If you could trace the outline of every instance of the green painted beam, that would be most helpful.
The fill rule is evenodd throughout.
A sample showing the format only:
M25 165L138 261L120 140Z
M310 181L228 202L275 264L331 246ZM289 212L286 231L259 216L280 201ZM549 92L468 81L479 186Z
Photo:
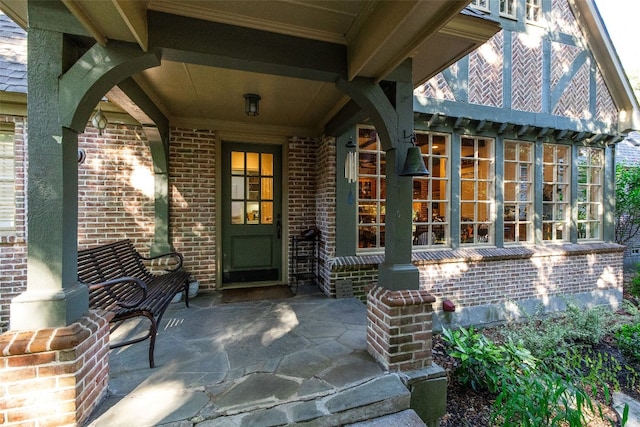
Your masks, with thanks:
M163 59L181 62L307 79L319 81L334 82L339 77L347 76L347 49L344 45L308 39L191 18L150 11L148 14L150 46L161 50Z
M365 123L368 119L366 112L355 102L351 100L334 115L326 124L324 130L325 135L337 137L346 133L351 129L358 124Z
M110 42L105 48L96 44L79 59L75 63L62 77L59 84L60 121L61 125L73 129L79 133L83 132L89 118L95 107L100 100L111 88L132 75L142 70L160 65L160 59L154 51L142 52L136 44Z

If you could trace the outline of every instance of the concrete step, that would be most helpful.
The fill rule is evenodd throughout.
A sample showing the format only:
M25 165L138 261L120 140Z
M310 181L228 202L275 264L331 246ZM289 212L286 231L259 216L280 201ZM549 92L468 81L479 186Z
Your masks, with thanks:
M198 422L198 427L223 427L252 426L269 427L295 424L299 426L326 427L343 426L404 412L409 409L411 396L409 391L400 378L394 374L386 374L359 385L345 388L335 393L310 400L291 401L266 408L255 409L243 408L241 412L233 414L211 414L211 418ZM371 426L394 425L399 424L371 424ZM420 424L407 424L407 426L420 426ZM410 413L398 416L408 417Z
M359 422L354 424L350 424L344 427L388 427L392 426L413 427L426 427L426 425L414 410L409 409L404 411L370 420Z

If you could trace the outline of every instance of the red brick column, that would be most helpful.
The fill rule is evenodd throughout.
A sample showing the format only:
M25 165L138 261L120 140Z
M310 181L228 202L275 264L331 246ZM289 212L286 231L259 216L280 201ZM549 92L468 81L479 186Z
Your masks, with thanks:
M389 371L410 371L426 368L432 366L432 304L436 299L425 290L390 290L377 286L373 286L368 289L367 298L367 346L370 354Z
M106 393L108 382L109 323L111 315L104 312L91 311L75 323L66 327L27 331L9 331L0 336L0 425L40 426L81 425Z

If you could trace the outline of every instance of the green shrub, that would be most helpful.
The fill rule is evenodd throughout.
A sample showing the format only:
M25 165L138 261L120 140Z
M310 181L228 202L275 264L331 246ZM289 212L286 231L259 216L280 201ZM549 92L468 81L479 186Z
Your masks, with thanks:
M635 276L632 279L629 285L629 290L630 294L636 297L640 297L640 272L636 272Z
M634 359L640 362L640 322L635 324L630 324L622 325L615 333L616 340L620 349L625 355Z
M599 307L585 309L574 304L568 304L566 312L560 315L540 319L536 317L530 317L527 322L513 326L506 331L505 335L520 345L530 350L535 357L542 358L551 356L570 345L577 343L595 344L599 342L608 331L608 327L612 314L607 308Z
M492 425L531 427L556 426L586 426L587 414L594 414L607 421L600 406L592 400L589 392L602 391L608 401L610 396L608 381L612 381L617 385L616 374L620 364L608 364L609 360L598 354L584 356L579 348L562 347L554 352L548 352L551 356L542 361L534 357L529 350L510 340L503 344L496 344L472 328L466 329L462 328L457 331L443 329L443 338L450 350L448 354L458 360L459 364L456 374L463 384L469 384L474 390L485 389L499 394L492 409ZM544 335L546 331L539 331L538 335ZM573 316L582 319L589 318L580 316Z
M489 340L481 333L472 327L468 329L462 328L456 331L443 328L443 338L451 350L448 354L459 361L459 366L456 373L461 383L470 385L474 390L485 389L496 393L500 388L505 372L517 372L532 369L535 365L536 361L529 351L510 342L498 345Z

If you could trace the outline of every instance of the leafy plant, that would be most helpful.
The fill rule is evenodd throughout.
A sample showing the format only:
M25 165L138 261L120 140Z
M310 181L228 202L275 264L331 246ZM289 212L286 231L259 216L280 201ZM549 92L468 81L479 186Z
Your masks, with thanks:
M620 350L626 355L640 362L640 322L635 324L629 324L623 325L616 331L615 336Z
M636 167L630 167L623 165L616 165L616 189L615 212L614 216L615 220L615 239L617 243L624 244L635 237L640 230L640 168Z
M496 393L500 388L505 372L516 372L530 369L535 366L536 360L529 351L510 342L498 345L489 340L481 333L472 328L467 329L463 328L455 331L443 328L443 339L451 348L449 355L457 359L460 365L457 371L459 380L464 384L468 384L475 390L485 389Z
M599 354L584 356L578 347L563 346L548 354L548 358L544 360L536 359L527 348L510 340L503 344L496 344L472 328L466 329L462 328L457 331L443 329L443 339L450 348L449 355L457 359L460 365L456 372L460 381L476 390L483 389L498 393L492 412L492 425L531 427L554 426L583 426L587 421L587 414L594 414L603 419L607 419L599 405L593 401L590 392L602 391L608 402L610 395L609 381L618 386L616 375L620 366ZM583 324L579 335L559 334L574 337L582 337L582 333L589 328L583 323L592 316L574 313L571 320L563 324ZM537 333L545 335L544 330Z

